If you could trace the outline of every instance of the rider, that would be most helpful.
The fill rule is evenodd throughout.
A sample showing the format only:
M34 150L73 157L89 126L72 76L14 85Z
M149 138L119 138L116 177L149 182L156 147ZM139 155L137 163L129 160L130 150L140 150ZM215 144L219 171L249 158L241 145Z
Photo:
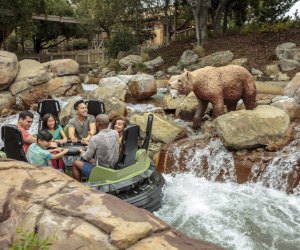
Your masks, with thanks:
M74 118L70 119L68 125L69 125L68 132L70 138L72 142L72 143L76 143L79 141L83 144L87 145L92 136L96 133L95 118L93 115L89 115L87 112L87 107L84 101L85 100L79 100L74 104L74 108L76 112L76 116Z
M30 147L30 144L34 143L37 141L35 137L31 135L30 135L28 131L32 124L34 116L31 112L27 111L24 111L20 112L17 124L17 126L21 132L24 144L23 142L23 149L26 155L29 145Z
M72 167L73 178L80 182L81 174L88 178L95 164L100 165L104 167L113 167L117 161L119 157L119 136L117 131L112 129L108 128L109 122L109 118L106 114L101 114L96 117L96 125L99 132L89 141L87 151L81 154L81 157L86 161L81 161L77 160L73 162Z

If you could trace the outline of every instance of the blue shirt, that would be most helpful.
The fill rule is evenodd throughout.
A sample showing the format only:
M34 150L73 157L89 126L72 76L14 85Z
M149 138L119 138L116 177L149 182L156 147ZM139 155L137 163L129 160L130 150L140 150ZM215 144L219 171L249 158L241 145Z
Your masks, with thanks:
M52 154L48 151L39 146L38 144L34 143L30 145L27 152L26 157L29 163L30 163L37 166L50 166L49 161L52 157Z

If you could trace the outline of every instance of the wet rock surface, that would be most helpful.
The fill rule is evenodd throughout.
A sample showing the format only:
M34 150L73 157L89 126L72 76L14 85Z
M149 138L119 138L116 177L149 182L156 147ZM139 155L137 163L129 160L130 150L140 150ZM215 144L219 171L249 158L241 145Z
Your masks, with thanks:
M91 189L75 181L69 177L51 168L37 168L27 163L8 160L0 160L0 176L2 180L0 187L0 249L8 249L16 238L17 227L21 226L25 230L34 231L42 239L48 236L54 238L51 249L124 249L128 248L133 249L221 249L211 244L192 239L171 228L149 212L135 207L114 197Z

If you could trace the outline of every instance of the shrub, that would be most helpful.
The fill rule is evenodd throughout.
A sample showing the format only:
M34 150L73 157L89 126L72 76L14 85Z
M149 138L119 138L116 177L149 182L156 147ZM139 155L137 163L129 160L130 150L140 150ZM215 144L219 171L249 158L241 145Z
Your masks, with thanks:
M150 58L149 54L143 51L140 53L140 55L143 59L144 62L147 61L151 60L150 59Z
M145 65L142 63L137 63L134 65L134 69L136 69L136 71L140 72L144 72L145 68Z
M110 59L110 61L108 67L109 69L113 71L118 72L121 68L117 59Z
M116 58L118 54L119 51L127 51L137 46L137 41L133 34L127 29L122 28L124 29L117 29L114 35L113 35L108 39L105 41L104 45L107 55L111 57Z
M18 50L18 39L16 35L13 34L9 36L8 37L5 42L6 46L8 51L15 52Z
M205 55L205 50L201 45L197 45L193 47L192 51L199 55L199 57L204 57Z
M38 235L33 232L31 232L28 230L24 231L20 226L17 231L17 239L14 243L10 248L10 250L48 250L56 237L51 238L47 236L44 240L41 240Z

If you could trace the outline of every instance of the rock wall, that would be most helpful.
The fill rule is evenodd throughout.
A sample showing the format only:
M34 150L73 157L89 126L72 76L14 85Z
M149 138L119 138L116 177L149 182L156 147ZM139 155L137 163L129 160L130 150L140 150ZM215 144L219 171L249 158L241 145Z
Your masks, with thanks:
M0 176L1 180L0 187L0 249L8 249L16 238L17 227L21 226L25 230L35 231L41 239L56 236L50 249L178 249L221 249L213 245L202 241L192 239L176 231L149 212L135 207L115 197L91 189L75 181L66 175L51 168L38 168L26 163L9 160L0 160Z

